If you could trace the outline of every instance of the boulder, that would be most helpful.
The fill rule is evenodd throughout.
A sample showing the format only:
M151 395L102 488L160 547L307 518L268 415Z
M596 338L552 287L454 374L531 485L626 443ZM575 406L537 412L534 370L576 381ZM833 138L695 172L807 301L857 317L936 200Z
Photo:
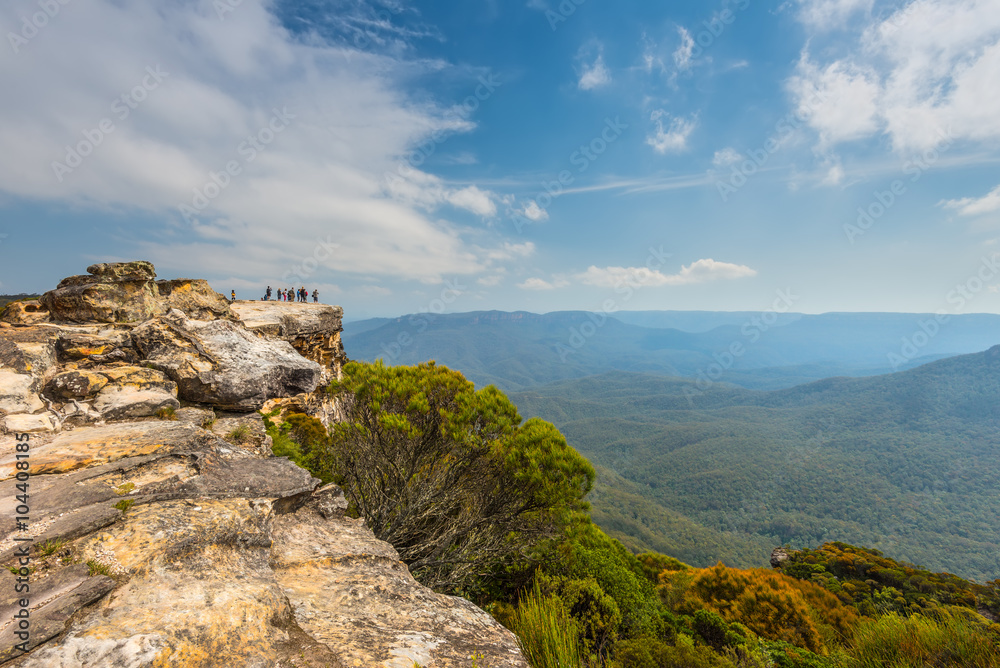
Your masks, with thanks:
M97 393L108 384L108 378L103 375L82 370L73 370L57 374L46 384L46 391L49 396L56 397L60 399L86 398Z
M289 339L315 334L333 334L341 331L343 312L341 307L321 304L273 301L247 301L234 304L230 307L234 314L252 331L259 331L267 335Z
M20 373L41 376L57 363L56 346L58 331L50 326L44 325L6 329L0 339L0 367Z
M50 313L53 320L62 322L99 323L138 323L165 311L158 298L153 265L143 261L123 263L96 264L88 268L89 276L76 276L65 279L53 290L45 293L39 301Z
M57 345L59 357L64 360L80 360L106 355L120 349L130 349L132 345L130 336L128 331L112 330L94 332L66 331L60 332Z
M94 402L94 409L98 411L103 419L110 420L156 416L162 410L180 408L180 403L174 395L159 389L150 389L140 390L112 385L101 391Z
M49 318L49 314L47 310L38 300L29 300L25 301L12 302L0 311L0 320L9 323L25 325L30 325L48 322Z
M31 375L15 373L4 369L0 369L0 411L8 413L33 413L46 407L34 390L35 378Z
M177 385L159 370L144 367L130 366L102 369L100 375L110 382L98 393L94 403L94 409L100 413L103 419L110 420L155 416L163 409L179 409L180 405L177 399Z
M175 309L167 315L153 319L134 329L132 335L135 345L146 361L167 374L177 385L180 398L187 401L215 406L223 409L243 412L259 410L266 400L275 397L286 397L315 390L321 378L321 369L317 363L304 359L286 342L259 338L248 332L242 324L226 320L202 321L188 319Z
M229 301L221 294L214 291L205 279L175 279L156 281L159 297L166 310L176 309L182 312L190 318L198 320L209 320L232 317Z
M55 431L56 427L53 423L48 414L43 413L37 414L19 414L7 415L3 420L4 429L9 433L26 433L49 432Z
M103 281L113 282L130 281L149 281L156 278L154 265L147 261L133 261L120 263L100 263L92 265L87 268L87 273Z

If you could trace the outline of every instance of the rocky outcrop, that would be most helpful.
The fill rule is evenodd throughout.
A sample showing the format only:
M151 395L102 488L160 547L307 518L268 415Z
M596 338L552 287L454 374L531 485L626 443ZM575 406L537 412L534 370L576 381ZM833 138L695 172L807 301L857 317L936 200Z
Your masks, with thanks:
M200 320L207 320L232 317L229 302L223 295L212 290L207 281L199 279L156 280L157 291L161 302L166 310L176 309L182 312L189 318Z
M138 323L165 311L164 307L159 301L154 281L155 271L152 264L142 261L128 263L96 264L88 268L88 275L70 277L63 280L55 289L44 294L39 301L55 321L86 323Z
M797 552L783 547L778 547L773 550L770 557L770 563L773 568L780 569L784 563L790 559L791 555Z
M271 439L256 408L304 411L328 421L337 418L336 405L323 390L346 360L340 340L341 310L333 306L273 302L226 304L202 280L157 281L148 262L90 266L88 276L67 279L42 302L55 307L49 317L0 327L0 487L0 517L20 514L16 474L30 472L30 520L22 525L0 522L0 565L17 567L24 544L33 546L27 577L0 568L0 666L63 668L87 666L249 666L263 668L319 666L466 667L473 653L482 655L479 665L527 668L510 633L466 600L436 594L415 583L391 546L376 539L361 521L345 517L346 501L336 486L323 487L305 470L271 453ZM13 620L23 601L9 595L18 576L30 580L31 641L21 646ZM19 459L15 434L30 438L29 457Z
M286 341L302 356L318 363L323 371L317 391L286 398L273 398L264 404L263 410L268 413L276 411L283 415L291 412L311 414L328 426L342 417L341 408L336 399L330 397L325 390L330 381L340 379L342 367L347 361L341 339L343 310L339 307L317 304L266 301L262 302L238 302L232 305L232 312L250 331L261 337L276 338Z
M390 545L376 539L361 521L344 517L343 510L347 505L340 490L335 485L314 494L310 502L276 525L272 561L276 578L287 597L302 630L337 651L345 665L411 668L417 663L422 666L469 666L472 654L483 653L480 664L498 668L527 667L511 632L496 623L490 616L465 599L437 594L418 584ZM447 642L442 642L441 623L444 618L451 628ZM340 610L341 614L330 615L330 609Z
M20 543L15 538L32 537L34 545L57 545L57 551L48 558L35 553L31 618L45 621L33 629L31 650L17 665L32 668L65 668L81 666L360 666L467 666L473 651L483 655L482 665L527 668L510 633L466 600L434 594L415 582L390 546L375 539L362 522L342 516L347 504L336 486L317 489L318 481L284 458L261 458L257 452L212 434L211 427L180 420L119 423L102 427L84 427L31 440L32 521L27 530L0 534L0 561L10 564ZM0 512L12 516L16 502L14 437L0 437ZM0 634L0 660L19 656L8 615ZM203 422L201 412L177 413Z
M133 341L146 362L166 372L177 385L180 397L187 401L210 404L228 410L246 411L259 410L269 398L293 396L314 391L322 378L319 364L302 358L287 342L257 338L238 323L222 320L204 322L187 319L178 311L171 311L168 315L147 321L132 332Z
M7 323L27 325L36 324L49 321L49 313L46 308L42 306L38 300L25 300L27 301L12 302L2 309L1 320Z
M224 296L212 290L207 281L200 279L156 280L155 268L149 262L137 261L124 263L102 263L87 267L88 275L75 276L64 279L55 290L46 293L36 302L22 302L5 309L3 321L18 324L35 324L48 321L75 323L103 323L136 324L175 308L192 319L207 320L231 317L228 302Z

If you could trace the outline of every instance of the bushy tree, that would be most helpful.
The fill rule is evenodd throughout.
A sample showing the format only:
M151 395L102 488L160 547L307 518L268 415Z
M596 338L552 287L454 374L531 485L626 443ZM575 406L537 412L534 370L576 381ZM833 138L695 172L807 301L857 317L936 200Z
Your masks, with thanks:
M330 428L330 439L315 452L320 471L342 482L346 496L378 538L391 543L419 581L439 590L460 591L487 577L498 577L503 570L524 572L538 556L539 544L558 535L560 523L567 514L587 508L582 499L591 489L595 475L590 463L569 446L554 425L536 418L522 423L515 406L493 385L478 390L459 373L430 362L411 367L351 362L345 366L342 381L331 384L330 391L341 399L346 419Z

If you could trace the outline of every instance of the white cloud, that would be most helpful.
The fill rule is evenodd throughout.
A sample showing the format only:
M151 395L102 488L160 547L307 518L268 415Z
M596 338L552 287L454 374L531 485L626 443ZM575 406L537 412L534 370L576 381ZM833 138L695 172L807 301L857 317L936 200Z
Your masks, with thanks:
M686 285L717 280L730 280L755 276L757 272L747 266L715 261L711 259L701 259L687 266L683 266L677 274L667 274L644 267L609 267L601 268L594 266L589 267L587 271L576 275L575 278L586 285L601 287L618 287L622 285L630 285L634 287L649 287Z
M947 200L940 203L943 207L959 210L960 214L969 216L986 214L1000 210L1000 186L998 186L981 198L965 198L954 200Z
M516 286L521 289L536 291L546 291L560 288L568 286L569 282L564 279L555 279L551 282L537 277L531 277Z
M887 134L897 154L918 153L940 144L945 136L977 142L1000 140L1000 46L1000 7L997 0L913 0L884 19L870 22L857 43L846 45L841 56L832 56L827 63L816 64L805 51L795 75L789 80L789 88L799 108L827 144ZM826 99L810 106L811 95L825 91Z
M382 55L291 36L273 17L269 0L245 0L221 22L211 2L149 3L138 0L97 0L67 7L16 54L0 59L0 89L20 91L0 105L0 193L80 208L128 212L163 221L159 227L133 231L129 247L112 251L148 257L172 273L203 273L208 266L219 275L274 277L305 267L317 284L341 272L436 282L447 276L481 272L488 251L471 246L465 237L481 234L481 228L465 228L431 212L448 204L486 217L496 214L495 194L464 184L457 188L400 161L416 146L476 127L462 112L407 95L411 79L448 67L446 63L408 60L390 54L406 50L385 48ZM58 182L51 163L66 160L66 145L78 146L104 119L115 127L81 163ZM168 73L126 117L112 102L148 81L147 66ZM217 192L212 174L227 183L190 222L181 218L179 204L193 205L195 190ZM0 6L0 25L21 25L17 6ZM276 112L290 118L279 133L268 128ZM245 151L250 136L257 137L262 149ZM241 172L229 178L222 173L231 161ZM399 29L392 39L406 39L410 33ZM407 174L387 184L387 174Z
M494 287L500 284L503 280L503 275L490 275L477 279L477 284L486 287Z
M682 41L673 54L673 59L678 70L686 70L691 67L693 51L695 43L689 31L683 27L678 26L678 32Z
M611 75L604 61L602 54L598 54L596 60L589 66L584 66L578 82L578 87L582 90L592 90L606 85L611 83L612 79Z
M481 190L475 186L469 186L463 189L450 192L447 197L448 201L454 206L460 208L465 209L477 215L484 217L491 217L496 214L497 208L493 198L496 196L492 193Z
M821 69L809 59L809 54L804 52L794 75L788 85L797 105L798 112L819 132L823 146L870 136L878 129L879 97L881 92L877 75L869 69L839 61Z
M717 167L727 167L743 160L743 155L731 147L727 147L715 152L713 158L713 165Z
M799 19L814 28L821 29L835 29L843 26L846 21L856 13L863 11L867 12L871 10L874 0L797 0L800 6Z
M655 133L647 137L646 143L652 147L659 154L684 152L687 148L687 140L697 126L696 119L684 119L677 117L673 118L668 129L664 129L664 118L671 118L668 114L661 110L656 110L651 115L651 120L655 122L656 128Z
M547 211L539 206L535 200L531 200L523 209L521 213L530 220L537 222L548 219L548 215Z
M535 244L531 241L518 244L509 242L505 242L501 248L495 249L488 252L487 256L492 260L509 260L528 257L534 254L536 250Z

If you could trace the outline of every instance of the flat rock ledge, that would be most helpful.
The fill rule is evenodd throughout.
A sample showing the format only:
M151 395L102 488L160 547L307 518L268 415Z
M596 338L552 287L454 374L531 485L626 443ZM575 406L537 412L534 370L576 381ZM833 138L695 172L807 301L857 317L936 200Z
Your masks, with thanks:
M0 665L30 668L78 668L82 666L247 666L255 668L306 666L412 668L414 661L427 668L469 666L472 653L483 655L480 665L527 668L512 634L468 601L433 593L415 582L391 546L374 538L363 522L344 517L345 500L337 486L318 487L320 482L285 458L263 457L257 448L225 440L202 422L202 411L184 408L176 421L122 422L35 436L30 439L31 523L28 532L0 530L0 559L6 567L16 564L19 537L32 537L34 571L30 577L32 633L28 654L19 651L11 622L19 602L12 596L15 575L0 570ZM13 517L17 503L15 438L0 436L0 516ZM49 556L39 547L54 547Z

